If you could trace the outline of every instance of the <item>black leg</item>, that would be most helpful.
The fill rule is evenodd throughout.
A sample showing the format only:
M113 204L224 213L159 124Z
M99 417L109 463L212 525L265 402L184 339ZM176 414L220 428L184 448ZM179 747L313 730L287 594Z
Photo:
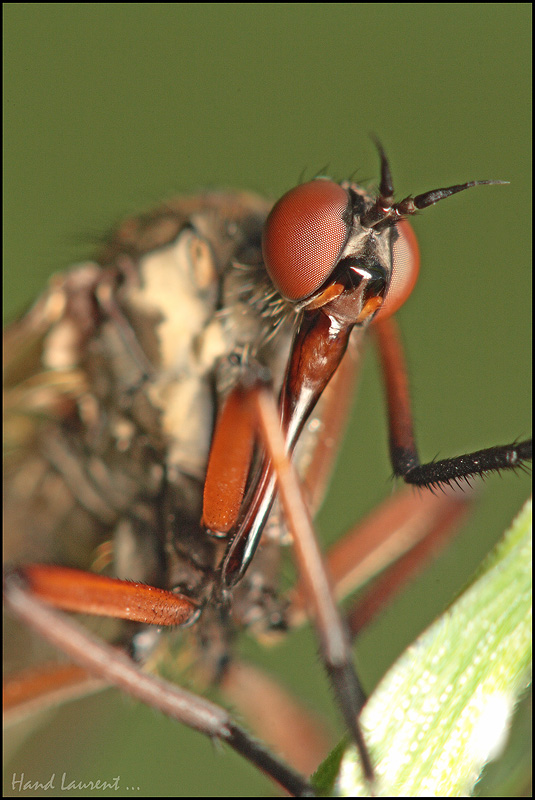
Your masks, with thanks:
M496 446L451 458L422 464L418 464L418 457L415 451L408 453L404 450L392 449L391 456L395 474L403 477L406 482L415 485L433 487L454 482L491 471L500 471L506 469L526 469L526 463L532 459L532 439L508 445Z
M481 476L488 472L510 469L525 469L532 456L532 441L514 442L508 445L498 446L451 458L425 464L420 463L414 435L408 383L401 344L395 323L390 319L376 323L375 330L378 341L386 389L389 425L391 459L395 475L401 476L407 483L432 488L447 484L468 480L471 476Z
M310 610L319 638L321 655L346 723L358 749L364 774L372 789L374 781L374 771L358 719L367 698L352 663L352 653L348 632L337 607L296 470L288 456L279 416L274 398L269 390L265 388L255 391L261 434L273 467L288 527L292 534L295 557Z

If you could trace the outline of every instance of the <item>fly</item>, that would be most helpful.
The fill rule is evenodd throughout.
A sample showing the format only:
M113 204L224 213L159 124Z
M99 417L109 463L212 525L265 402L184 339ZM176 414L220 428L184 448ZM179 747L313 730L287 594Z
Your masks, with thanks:
M319 178L292 189L274 205L248 193L213 192L177 200L150 214L126 221L109 240L96 261L83 264L58 277L30 311L6 332L6 405L10 455L6 470L6 526L16 533L7 559L22 566L8 569L5 581L7 602L14 614L90 672L208 735L222 738L294 795L310 794L309 782L245 733L223 710L168 683L163 688L137 665L152 660L160 642L151 629L191 625L197 661L216 682L225 682L236 628L267 633L292 627L306 605L316 627L323 659L348 730L356 743L371 788L375 771L357 720L367 697L353 666L349 633L338 610L300 489L287 456L293 455L300 474L310 480L318 495L325 471L314 430L335 420L350 362L368 328L376 335L386 386L391 458L395 474L411 484L432 489L460 483L487 472L523 468L531 456L531 442L513 443L427 464L420 463L415 443L403 355L392 317L414 288L419 268L418 247L408 217L458 192L502 181L472 181L395 201L389 164L380 144L381 178L377 197L354 183ZM127 620L108 635L114 648L76 627L55 609ZM282 596L279 584L281 544L291 538L302 585L301 596Z

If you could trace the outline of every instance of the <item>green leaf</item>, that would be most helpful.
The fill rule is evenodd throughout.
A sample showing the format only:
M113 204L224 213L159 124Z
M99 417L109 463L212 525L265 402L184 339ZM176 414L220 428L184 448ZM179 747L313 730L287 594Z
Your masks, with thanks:
M465 796L471 794L485 764L499 755L506 741L515 705L530 679L531 649L531 505L530 501L524 507L507 533L485 561L474 580L445 612L401 657L380 683L364 710L361 721L376 768L377 784L373 792L378 796ZM345 751L333 792L342 796L367 796L370 790L363 779L358 756L352 746ZM317 774L320 792L333 789L321 781L321 767Z

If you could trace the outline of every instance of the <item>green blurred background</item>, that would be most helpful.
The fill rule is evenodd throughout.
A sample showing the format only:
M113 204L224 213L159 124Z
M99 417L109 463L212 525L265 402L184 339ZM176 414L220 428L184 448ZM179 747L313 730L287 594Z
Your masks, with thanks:
M4 243L6 316L11 319L44 287L48 276L91 254L90 241L124 215L148 207L169 195L208 186L236 186L277 196L322 168L339 178L354 174L363 182L377 178L378 161L368 134L379 134L390 157L398 197L472 179L505 178L512 185L475 189L426 211L414 222L422 250L421 279L409 304L399 313L408 350L419 444L423 457L445 456L526 436L530 430L530 54L531 4L8 4L4 4L5 75ZM12 772L40 781L65 771L77 781L121 776L122 796L145 795L271 795L272 785L238 757L125 698L110 692L59 711L49 725L34 732L8 767L4 791L9 795ZM371 689L396 656L460 589L530 490L526 475L488 478L481 503L461 540L362 637L357 657L365 685ZM392 491L381 394L372 358L364 368L358 402L329 495L317 522L324 543L332 540ZM271 653L247 641L241 648L331 720L335 737L342 730L311 634L305 630Z

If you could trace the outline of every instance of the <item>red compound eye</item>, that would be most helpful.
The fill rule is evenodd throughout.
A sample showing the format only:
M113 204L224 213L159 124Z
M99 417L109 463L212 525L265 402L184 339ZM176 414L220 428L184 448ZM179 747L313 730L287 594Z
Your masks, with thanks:
M375 316L374 321L383 320L395 313L411 294L418 276L420 260L419 250L417 240L411 225L406 220L402 220L397 223L396 227L399 237L393 246L393 255L392 274L387 294L383 304Z
M318 179L293 188L277 202L271 211L264 226L262 246L265 266L274 284L280 293L289 300L297 301L307 297L319 288L327 278L337 262L348 235L348 226L342 217L350 202L347 192L331 180Z

